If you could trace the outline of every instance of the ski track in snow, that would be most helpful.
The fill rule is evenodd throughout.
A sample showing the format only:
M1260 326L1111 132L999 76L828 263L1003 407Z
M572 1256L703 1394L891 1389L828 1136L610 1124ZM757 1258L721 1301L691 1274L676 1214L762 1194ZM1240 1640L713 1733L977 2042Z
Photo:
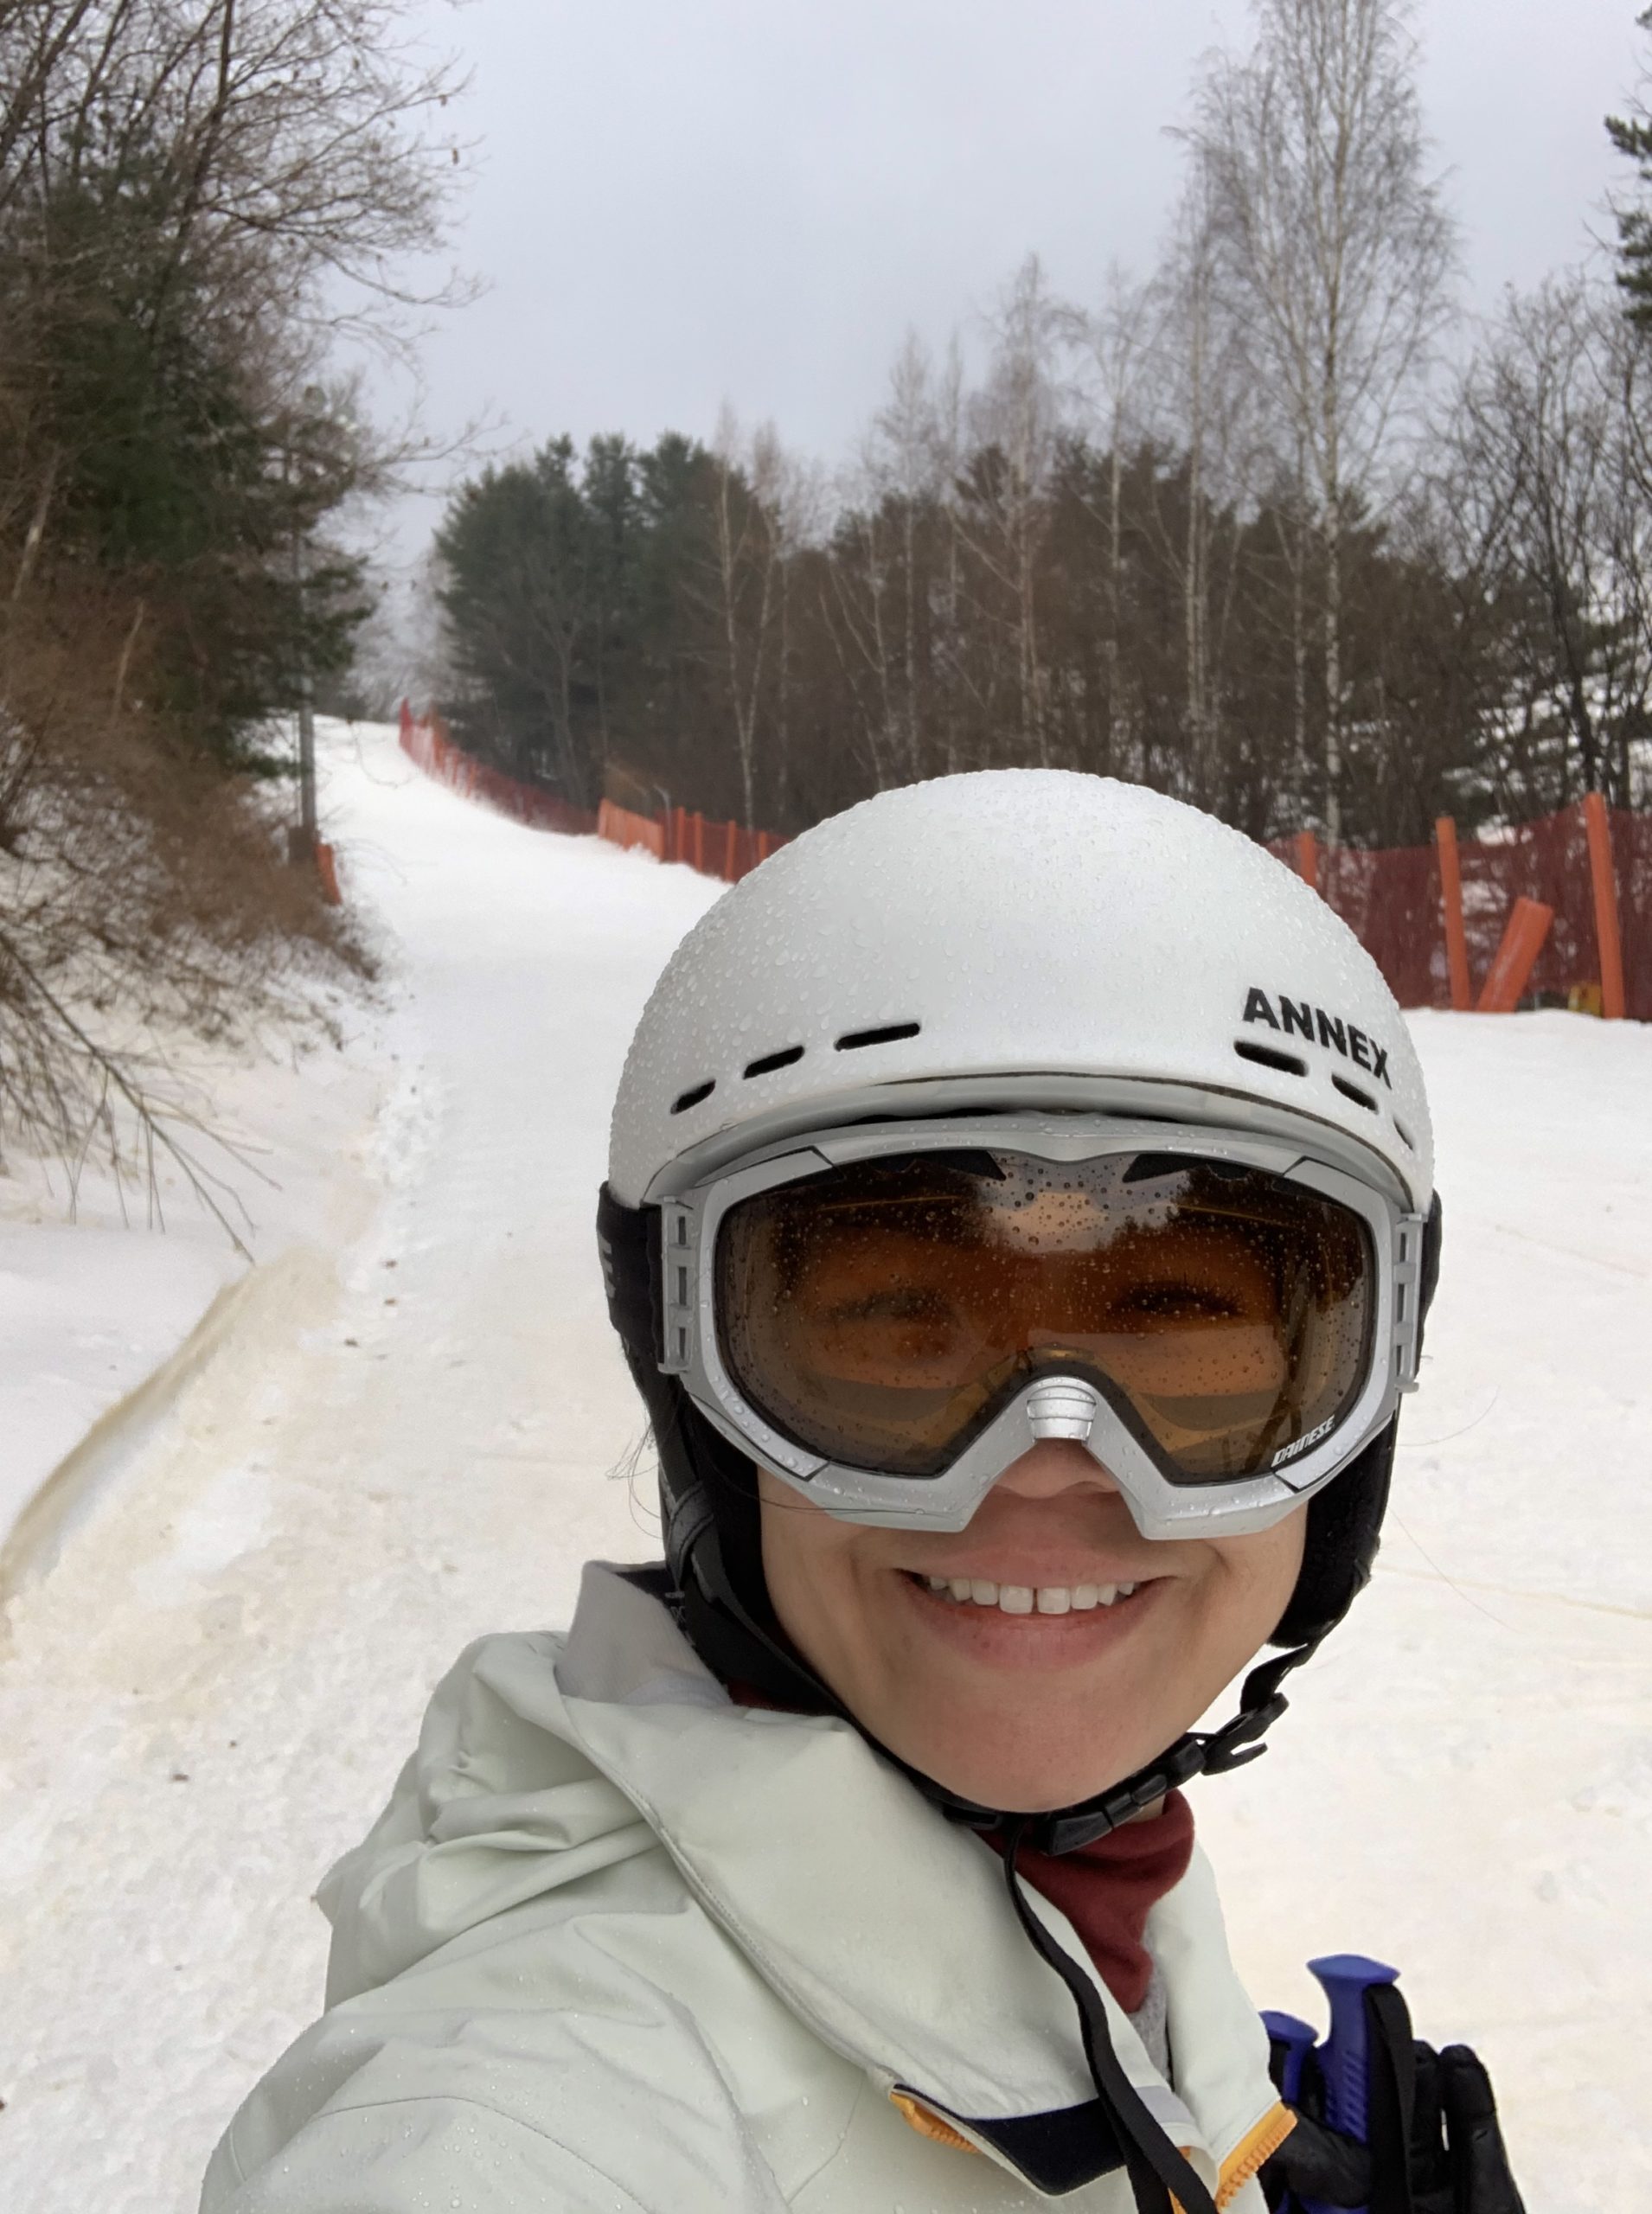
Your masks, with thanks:
M466 805L418 777L384 731L327 732L327 816L355 897L382 918L396 989L381 1034L386 1099L365 1152L378 1203L336 1267L289 1270L75 1533L50 1576L16 1600L0 1663L0 2204L22 2214L172 2214L192 2206L208 2151L242 2093L319 2006L326 1932L309 1897L323 1869L377 1814L435 1680L472 1635L565 1622L585 1558L646 1558L658 1551L650 1503L616 1474L642 1423L603 1310L592 1226L611 1100L631 1023L670 947L720 887L586 840L548 838ZM1220 1875L1236 1955L1259 2003L1316 2014L1304 1955L1363 1948L1399 1965L1420 2034L1478 2044L1490 2061L1531 2214L1639 2214L1652 2198L1652 1032L1556 1015L1486 1021L1425 1014L1412 1020L1437 1101L1448 1245L1424 1390L1407 1409L1391 1533L1373 1590L1298 1686L1265 1762L1194 1788L1201 1832Z

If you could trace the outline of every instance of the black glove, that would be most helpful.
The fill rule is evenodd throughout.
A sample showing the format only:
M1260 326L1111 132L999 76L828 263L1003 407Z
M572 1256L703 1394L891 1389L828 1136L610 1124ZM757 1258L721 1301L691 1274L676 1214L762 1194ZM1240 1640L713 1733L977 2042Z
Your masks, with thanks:
M1298 2089L1297 2126L1260 2175L1273 2214L1298 2214L1303 2200L1368 2209L1370 2214L1524 2214L1523 2203L1508 2166L1489 2076L1475 2052L1460 2044L1437 2051L1412 2037L1408 2009L1396 1987L1373 1985L1365 1994L1369 2056L1368 2143L1362 2144L1329 2128L1323 2121L1323 2087L1316 2064L1309 2059ZM1284 2048L1276 2043L1272 2057L1276 2082L1282 2078Z

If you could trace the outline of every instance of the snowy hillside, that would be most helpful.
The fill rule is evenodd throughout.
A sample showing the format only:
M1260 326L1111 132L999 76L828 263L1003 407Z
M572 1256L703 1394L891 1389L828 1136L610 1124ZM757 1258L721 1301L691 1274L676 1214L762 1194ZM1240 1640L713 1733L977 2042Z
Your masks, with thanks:
M384 731L327 732L325 811L353 899L378 918L393 974L393 1005L349 1055L329 1142L374 1203L332 1216L335 1259L295 1246L159 1423L134 1444L48 1575L16 1598L0 1659L0 2204L37 2214L179 2214L235 2101L319 2004L325 1929L308 1897L322 1869L378 1812L435 1678L474 1634L565 1620L582 1559L656 1551L650 1502L620 1472L640 1420L603 1313L592 1229L609 1104L630 1027L670 946L720 887L597 843L522 830L423 781ZM1304 1955L1359 1948L1397 1961L1424 2033L1480 2044L1492 2064L1532 2214L1631 2214L1652 2202L1652 1033L1562 1015L1496 1020L1425 1014L1413 1026L1437 1096L1449 1238L1425 1389L1408 1409L1395 1520L1373 1590L1300 1686L1265 1762L1195 1788L1195 1811L1223 1880L1236 1952L1258 2002L1311 2011Z

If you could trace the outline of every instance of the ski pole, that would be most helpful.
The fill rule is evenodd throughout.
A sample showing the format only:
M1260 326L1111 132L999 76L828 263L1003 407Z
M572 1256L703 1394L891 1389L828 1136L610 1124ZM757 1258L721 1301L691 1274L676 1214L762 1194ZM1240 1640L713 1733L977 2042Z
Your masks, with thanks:
M1289 2013L1266 2010L1262 2018L1272 2044L1284 2049L1279 2089L1287 2105L1301 2105L1305 2069L1311 2056L1317 2062L1324 2097L1320 2118L1328 2128L1363 2145L1369 2143L1369 2044L1365 2007L1365 1993L1373 1987L1396 1983L1399 1973L1386 1965L1355 1954L1323 1956L1308 1964L1329 2000L1330 2028L1321 2044L1310 2025ZM1290 2202L1304 2214L1367 2214L1367 2211L1299 2194Z
M1303 2066L1316 2043L1316 2033L1310 2025L1290 2014L1274 2010L1264 2010L1262 2019L1271 2042L1285 2048L1279 2089L1284 2102L1294 2108L1299 2106Z
M1369 2052L1364 1994L1368 1988L1397 1982L1398 1970L1359 1955L1336 1955L1309 1961L1309 1968L1325 1992L1330 2006L1330 2029L1320 2057L1325 2089L1325 2121L1328 2126L1365 2144L1368 2140Z

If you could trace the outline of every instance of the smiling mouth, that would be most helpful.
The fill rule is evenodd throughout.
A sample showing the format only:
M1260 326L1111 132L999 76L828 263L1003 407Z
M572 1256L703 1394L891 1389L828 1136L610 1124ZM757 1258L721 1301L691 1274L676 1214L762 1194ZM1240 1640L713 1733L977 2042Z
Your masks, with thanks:
M1130 1598L1139 1588L1136 1583L1039 1586L1032 1587L977 1578L949 1578L908 1572L910 1582L946 1603L996 1610L1004 1615L1053 1616L1113 1607Z

